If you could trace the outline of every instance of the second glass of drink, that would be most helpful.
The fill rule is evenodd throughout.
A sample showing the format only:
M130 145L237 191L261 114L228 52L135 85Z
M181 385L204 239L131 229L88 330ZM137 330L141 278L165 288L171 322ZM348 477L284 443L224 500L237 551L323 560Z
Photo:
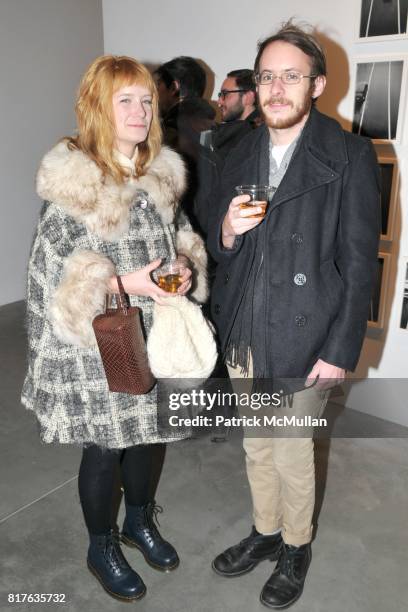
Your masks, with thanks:
M178 260L172 260L163 264L154 271L154 277L160 288L169 293L177 293L178 288L182 283L181 279L185 271L186 267L183 263Z

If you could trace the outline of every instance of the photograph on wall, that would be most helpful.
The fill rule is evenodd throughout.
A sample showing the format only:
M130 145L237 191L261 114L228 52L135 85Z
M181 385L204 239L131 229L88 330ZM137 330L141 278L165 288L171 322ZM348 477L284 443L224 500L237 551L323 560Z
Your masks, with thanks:
M381 179L381 240L392 240L393 234L393 228L396 205L398 197L398 169L396 159L378 157Z
M357 134L371 138L377 143L390 142L399 142L400 138L403 115L403 95L405 91L405 79L406 63L403 58L375 58L368 58L364 61L357 60L356 72L354 109L352 131Z
M383 328L385 320L386 293L388 282L389 273L390 255L383 253L379 253L378 258L378 266L376 280L371 301L369 306L368 323L369 327Z
M405 279L403 292L402 303L402 309L401 314L400 327L404 329L408 329L408 262L405 268Z
M361 0L359 20L359 41L369 41L377 37L388 38L402 38L407 35L408 7L408 0Z

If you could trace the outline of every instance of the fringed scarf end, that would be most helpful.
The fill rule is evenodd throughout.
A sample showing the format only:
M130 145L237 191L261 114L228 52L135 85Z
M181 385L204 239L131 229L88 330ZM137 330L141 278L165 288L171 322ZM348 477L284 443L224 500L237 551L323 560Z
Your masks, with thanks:
M228 346L224 353L224 360L226 364L233 368L237 368L240 367L240 373L242 376L247 378L249 375L249 369L251 357L251 351L249 347L241 343L237 345L231 342Z

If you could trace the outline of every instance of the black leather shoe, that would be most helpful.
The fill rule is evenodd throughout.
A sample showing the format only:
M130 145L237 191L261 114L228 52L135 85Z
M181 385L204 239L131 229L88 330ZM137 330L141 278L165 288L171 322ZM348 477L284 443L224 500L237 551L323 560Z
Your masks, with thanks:
M265 606L275 609L286 609L299 599L302 593L305 579L311 560L311 548L310 544L303 545L298 547L289 545L284 543L274 572L266 583L261 593L260 600Z
M215 558L211 566L215 572L223 576L230 577L240 576L252 570L262 561L267 559L274 560L278 559L279 552L283 541L280 533L272 535L263 535L258 533L255 527L253 527L250 535L235 545L227 549Z
M146 592L146 588L141 578L129 565L124 557L120 547L118 534L111 532L109 534L103 535L91 535L87 561L89 569L99 581L105 590L112 596L120 600L130 601L139 599L144 596Z
M137 547L143 554L146 560L153 568L165 571L170 571L176 568L179 564L179 558L175 549L170 543L163 539L154 522L154 517L157 522L157 514L164 510L152 502L144 506L131 506L126 504L126 517L124 523L121 537L123 542L129 546Z

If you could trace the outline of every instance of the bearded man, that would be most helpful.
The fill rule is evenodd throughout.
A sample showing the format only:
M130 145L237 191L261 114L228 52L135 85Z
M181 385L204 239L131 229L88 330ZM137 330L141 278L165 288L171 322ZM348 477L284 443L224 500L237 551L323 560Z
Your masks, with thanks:
M220 110L223 122L227 122L249 120L247 121L255 120L258 116L256 109L256 101L255 84L253 78L253 71L248 69L237 69L229 72L222 84L220 92L218 94L218 106Z
M337 122L317 111L313 103L323 92L326 82L326 63L323 50L313 36L289 22L282 29L259 44L254 68L259 105L265 124L247 135L229 155L223 168L217 200L220 215L209 231L209 251L218 264L212 295L212 317L217 327L231 378L263 380L294 379L300 391L294 393L291 415L321 415L327 401L329 387L344 379L346 370L355 370L363 342L370 299L376 271L380 221L379 173L371 141L344 131ZM247 471L252 497L254 523L250 535L215 558L212 568L220 575L231 577L248 573L263 559L277 560L276 568L262 589L261 602L268 607L278 609L289 607L300 597L311 558L312 519L315 497L314 449L312 435L286 432L282 438L267 430L252 436L247 427L244 439ZM249 195L234 196L235 186L245 184L269 185L274 193L264 215L261 207L245 208Z

